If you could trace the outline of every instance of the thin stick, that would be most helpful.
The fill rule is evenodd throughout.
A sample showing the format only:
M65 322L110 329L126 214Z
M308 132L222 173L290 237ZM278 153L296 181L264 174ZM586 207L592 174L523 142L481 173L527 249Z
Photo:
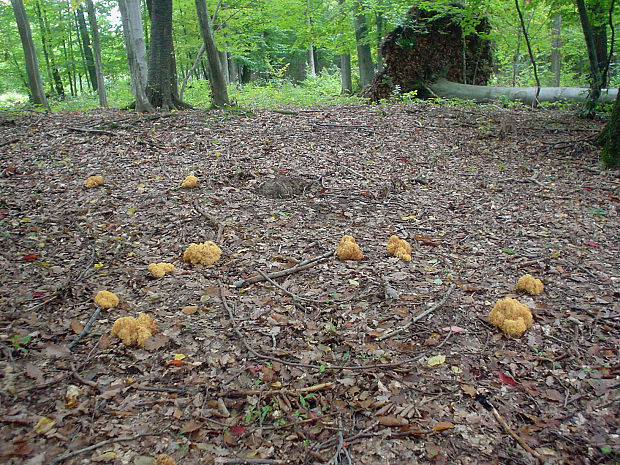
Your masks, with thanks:
M275 278L288 275L300 271L307 269L330 257L336 253L333 250L315 258L306 260L293 267L281 271L268 274L269 278ZM256 275L247 279L241 279L233 283L233 287L240 288L247 285L263 281L266 279L260 275Z
M115 136L117 134L110 131L104 130L95 129L79 128L71 127L67 127L68 130L73 130L71 131L90 133L103 134Z
M452 283L448 290L441 300L436 304L430 307L418 315L417 315L410 321L402 327L380 337L377 339L380 341L390 338L405 331L413 324L440 307L444 304L456 286L456 285Z
M79 375L73 363L71 363L71 367L72 373L75 378L82 383L92 387L100 393L102 392L102 390L98 384L96 382L84 379L83 377Z
M109 444L120 442L129 441L133 441L142 437L147 436L157 436L161 433L144 433L146 434L141 434L131 437L124 437L105 440L82 449L77 450L57 457L49 461L50 465L54 465L63 461L67 459L78 455L82 453L90 451Z
M227 392L222 392L220 396L228 397L232 397L254 395L258 395L287 394L300 394L314 392L327 388L331 388L333 385L332 381L327 383L323 383L303 388L295 389L287 389L265 390L246 390Z
M329 464L333 463L334 465L338 465L340 461L339 456L342 451L344 442L342 430L342 423L340 418L338 421L337 445L337 446L334 454L328 463Z
M514 438L523 448L541 463L543 462L543 457L535 451L518 435L514 432L499 413L495 407L493 406L491 411L493 415L500 424L508 434Z
M97 305L95 312L91 316L89 320L83 329L71 343L67 347L68 349L72 349L87 333L90 328L100 313L102 308Z
M281 290L288 295L296 299L309 302L318 303L323 303L326 301L321 301L316 299L312 299L299 296L289 291L270 278L268 274L267 274L261 270L256 271L262 276L269 282L277 288Z

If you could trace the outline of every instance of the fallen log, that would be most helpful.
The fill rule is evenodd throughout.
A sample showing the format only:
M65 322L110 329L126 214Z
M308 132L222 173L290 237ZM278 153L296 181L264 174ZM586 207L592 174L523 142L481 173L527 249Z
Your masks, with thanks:
M498 87L469 85L452 82L445 79L440 79L426 86L437 96L445 98L458 98L466 100L473 100L479 102L487 102L500 99L506 99L510 101L519 101L528 105L533 105L536 93L536 87ZM541 87L538 97L538 102L585 102L591 89L585 88L563 87ZM615 100L619 89L602 89L600 99L601 103L612 104Z

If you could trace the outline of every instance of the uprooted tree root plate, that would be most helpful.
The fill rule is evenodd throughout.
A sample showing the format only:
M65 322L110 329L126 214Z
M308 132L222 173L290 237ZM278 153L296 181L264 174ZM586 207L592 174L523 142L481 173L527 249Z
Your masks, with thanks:
M254 116L233 118L225 111L174 113L165 118L111 111L19 117L14 125L0 125L0 262L1 414L0 453L4 464L82 463L83 459L152 464L156 454L167 453L179 463L435 463L533 463L537 459L580 464L618 461L617 426L619 277L618 172L599 171L591 141L603 124L575 119L568 112L420 106L327 107L311 113L258 111ZM508 338L486 322L493 303L505 297L516 297L533 311L534 323L521 338ZM151 315L159 327L142 348L126 347L109 333L116 318L143 313ZM223 254L213 266L193 265L181 259L190 243L216 242ZM341 261L332 254L344 234L352 235L364 254L362 261ZM544 281L544 292L537 296L516 295L515 283L525 272ZM386 242L394 234L412 244L411 263L387 255ZM93 305L93 295L103 289L117 294L119 306L101 310ZM259 186L284 176L297 181L272 195L261 195ZM146 266L162 262L174 264L175 270L156 280ZM196 188L180 188L187 174L199 178ZM83 182L98 174L105 184L88 189Z

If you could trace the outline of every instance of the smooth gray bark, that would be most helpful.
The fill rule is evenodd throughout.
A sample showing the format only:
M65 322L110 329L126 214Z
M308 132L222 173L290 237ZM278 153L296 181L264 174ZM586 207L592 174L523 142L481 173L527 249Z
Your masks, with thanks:
M503 87L477 86L462 84L441 79L436 82L427 86L438 96L445 98L458 98L483 102L487 102L501 98L505 98L511 101L519 101L531 106L536 97L536 87ZM585 88L559 87L541 87L538 97L539 102L557 102L561 101L584 102L588 99L591 89ZM599 99L602 103L614 103L619 89L604 89L600 92Z
M50 109L44 90L38 65L38 60L35 49L30 26L22 0L11 0L24 52L26 68L28 79L28 83L33 103L42 106L48 110Z
M145 90L147 81L147 65L145 41L143 32L141 12L139 0L119 0L119 7L121 14L126 50L128 64L129 68L132 93L135 99L135 110L141 112L151 112L155 110L148 101Z
M217 107L228 106L230 105L227 91L226 82L223 71L213 33L205 0L195 0L196 7L201 35L205 44L210 73L210 84L213 96L213 105Z
M94 5L92 0L86 0L89 23L93 40L93 50L95 65L98 97L100 106L104 108L108 107L103 74L103 68L101 56L101 50L99 32Z
M562 53L561 52L562 45L561 34L562 16L558 13L554 18L552 28L552 36L551 67L551 71L553 75L552 86L555 87L560 87Z
M340 57L341 67L340 65L341 75L341 94L352 94L353 90L351 72L351 59L350 54L341 54Z

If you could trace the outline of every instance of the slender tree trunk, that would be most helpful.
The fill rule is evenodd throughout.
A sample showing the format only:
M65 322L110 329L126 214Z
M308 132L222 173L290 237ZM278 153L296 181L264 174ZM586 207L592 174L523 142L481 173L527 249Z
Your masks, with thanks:
M358 64L360 75L360 87L363 88L371 83L374 73L372 58L368 35L368 30L365 15L362 6L359 2L355 2L354 25L358 58Z
M239 82L239 72L237 64L234 58L231 54L229 54L228 63L229 74L230 78L230 82L233 83L238 84Z
M42 48L45 60L46 66L47 75L51 91L54 92L54 84L48 51L47 42L47 37L44 25L43 16L41 12L40 4L39 0L35 2L37 16L39 27Z
M209 65L210 77L210 84L213 96L213 105L217 107L229 106L230 104L227 92L226 81L224 76L222 63L220 61L219 55L211 26L208 12L205 0L195 0L196 7L201 35L205 45L207 57Z
M11 0L24 52L29 87L33 103L42 106L48 110L50 109L43 87L38 65L38 60L27 15L22 0Z
M316 76L316 69L314 53L314 48L312 43L310 43L308 49L308 72L309 76L314 77ZM311 35L312 21L310 15L310 0L306 0L306 19L308 31Z
M228 65L228 52L226 51L220 51L219 53L221 68L222 66L222 71L224 75L225 82L227 85L230 84L230 79Z
M79 26L79 30L82 40L83 52L86 62L89 77L93 90L97 90L97 79L94 59L93 56L90 39L84 15L84 11L79 7L76 11L77 18Z
M378 8L378 11L376 15L377 41L377 70L381 71L383 67L383 57L381 53L381 45L383 37L383 28L385 20L383 11L382 6L382 0L378 0L377 4Z
M93 39L93 46L98 94L100 106L104 108L108 107L104 81L103 68L101 56L101 49L99 36L99 32L94 5L92 0L86 0L90 27Z
M602 146L600 159L608 168L615 168L620 167L620 90L619 88L610 119L604 129L599 135L596 140L597 145Z
M555 87L560 87L562 56L561 49L562 45L561 32L562 16L558 14L554 17L552 29L552 41L551 64L551 71L553 75L553 79L551 85Z
M541 87L540 81L538 76L536 62L534 57L526 27L524 21L522 13L520 9L518 0L515 0L515 6L519 17L522 30L526 43L530 60L532 64L533 71L536 83L537 89ZM537 99L539 91L537 90L536 98L531 106L537 106Z
M151 112L155 110L150 103L146 95L147 69L146 48L143 33L141 10L139 0L119 0L119 8L121 15L128 65L130 73L130 78L132 93L135 99L135 110L139 112Z
M588 16L584 0L576 0L577 6L586 44L592 78L591 88L592 90L584 108L584 115L593 119L595 112L595 105L600 95L601 83L600 69L597 57L593 33Z
M599 69L601 73L601 88L607 87L607 79L606 72L603 76L603 72L606 68L608 59L607 52L607 23L606 12L601 0L594 0L587 4L588 14L590 21L594 43Z
M341 94L352 94L353 90L351 74L351 59L350 54L340 54L341 67Z

